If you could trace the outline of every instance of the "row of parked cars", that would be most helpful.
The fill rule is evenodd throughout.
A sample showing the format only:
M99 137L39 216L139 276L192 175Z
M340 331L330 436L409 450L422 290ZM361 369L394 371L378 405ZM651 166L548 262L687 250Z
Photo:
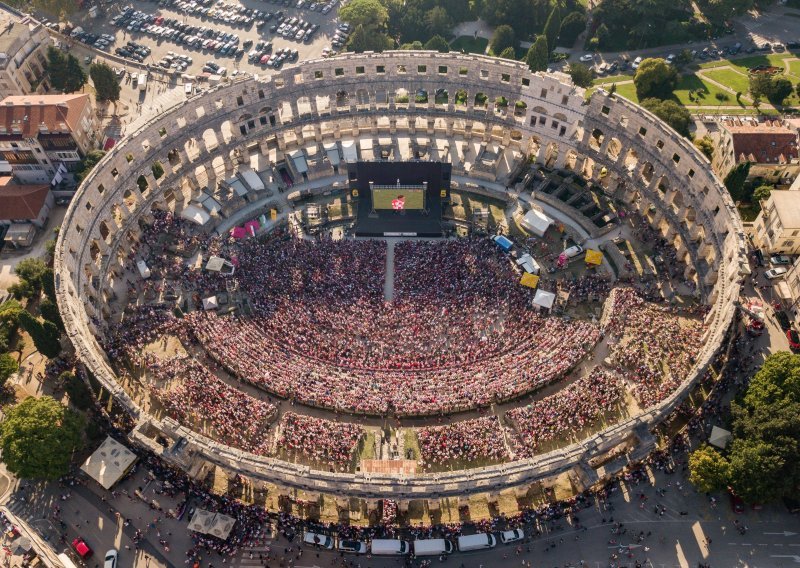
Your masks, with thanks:
M319 30L320 26L296 17L292 17L272 26L269 30L289 40L301 41L307 43L311 42L315 33Z
M490 549L496 546L498 538L492 533L480 533L472 535L459 536L454 544L450 539L423 539L412 541L408 541L396 539L374 539L368 542L351 539L337 539L332 536L313 532L305 532L303 540L304 544L328 550L337 550L344 553L366 554L392 556L402 556L410 554L413 548L414 557L427 556L439 556L452 553L457 549L462 552ZM500 542L507 544L522 541L525 537L525 532L521 529L506 530L498 534Z
M303 9L314 12L318 11L324 14L328 13L335 8L338 0L329 0L325 1L319 0L297 0L295 7L298 9ZM283 3L287 0L266 0L272 3Z
M119 56L134 60L140 63L151 54L151 50L149 47L130 40L124 47L116 48L115 53Z
M233 3L219 2L212 6L202 5L195 1L180 1L175 3L172 7L177 10L202 18L224 23L233 26L249 27L258 21L263 19L263 14L260 10L249 8L237 3Z
M76 27L70 34L71 37L85 44L96 48L105 51L109 49L111 45L115 42L115 38L109 34L97 34L84 31L81 27Z
M281 48L273 53L273 46L271 41L260 40L248 54L248 62L254 64L259 64L266 67L280 69L285 62L293 62L298 60L299 56L298 49Z

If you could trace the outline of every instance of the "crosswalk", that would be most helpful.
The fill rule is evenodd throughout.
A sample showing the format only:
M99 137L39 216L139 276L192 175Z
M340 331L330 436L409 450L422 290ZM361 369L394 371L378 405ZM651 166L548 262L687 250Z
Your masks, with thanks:
M265 566L265 561L267 558L270 551L268 543L266 546L249 548L244 549L240 552L239 556L229 561L229 565L233 567L246 567Z

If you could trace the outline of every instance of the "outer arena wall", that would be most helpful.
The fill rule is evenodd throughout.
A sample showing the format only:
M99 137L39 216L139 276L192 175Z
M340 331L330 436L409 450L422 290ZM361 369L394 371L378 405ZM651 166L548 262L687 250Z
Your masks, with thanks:
M153 427L173 439L186 438L186 452L254 478L267 480L282 486L368 498L412 499L493 491L524 485L576 467L588 468L587 461L632 438L637 441L641 456L655 444L648 430L665 418L685 397L719 351L735 313L746 256L745 234L734 204L705 157L695 147L652 114L621 97L597 90L589 99L562 74L531 73L524 64L481 56L402 51L377 54L352 54L307 63L269 77L240 79L189 99L152 117L114 147L86 178L69 207L55 249L57 299L67 332L81 361L142 426ZM526 460L459 472L405 476L331 473L237 451L167 420L159 421L145 413L120 386L95 336L102 333L111 279L120 272L122 253L139 237L139 219L147 219L152 209L168 207L165 192L175 192L183 177L196 189L199 177L211 184L233 170L236 156L274 148L283 151L365 133L390 135L400 131L459 136L501 143L554 168L572 167L622 198L629 206L643 212L688 262L687 277L696 279L700 296L709 307L704 347L693 369L673 395L657 405L578 444ZM155 160L162 164L165 174L156 181L150 168ZM427 91L429 101L418 105L415 95L421 89ZM447 103L436 104L436 90L446 89ZM142 193L136 185L142 175L150 186ZM465 104L456 104L456 93L466 90ZM486 107L476 106L476 94L485 95ZM171 150L179 159L173 166L166 156ZM178 196L173 207L180 208L185 200Z

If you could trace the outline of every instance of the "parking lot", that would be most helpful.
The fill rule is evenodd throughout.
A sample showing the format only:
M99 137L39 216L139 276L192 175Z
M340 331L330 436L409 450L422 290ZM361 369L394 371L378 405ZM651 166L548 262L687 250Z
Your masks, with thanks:
M96 36L101 49L159 69L194 75L230 75L246 72L257 74L269 73L283 66L321 57L336 49L337 39L341 39L343 31L338 29L338 0L329 0L325 3L310 3L294 0L276 0L260 2L256 0L185 2L181 0L168 0L160 2L141 2L128 6L113 6L109 13L96 19L87 18L74 23L85 32L73 39L84 43Z

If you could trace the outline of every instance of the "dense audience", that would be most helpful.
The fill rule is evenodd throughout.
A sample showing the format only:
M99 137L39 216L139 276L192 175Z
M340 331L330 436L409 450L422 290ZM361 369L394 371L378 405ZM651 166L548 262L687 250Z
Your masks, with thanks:
M254 398L228 385L214 375L210 370L194 359L185 357L165 360L150 359L149 368L155 381L165 386L153 388L154 394L163 404L167 413L181 423L198 425L207 424L221 442L260 455L269 455L269 439L268 432L271 422L275 419L277 410L272 403Z
M296 453L314 461L341 469L350 465L356 447L364 434L364 430L359 424L332 421L305 415L301 415L291 412L287 412L283 416L279 426L280 436L278 444L278 448L290 453Z
M517 434L515 452L518 457L530 457L536 453L542 443L569 435L596 424L599 418L606 413L614 411L622 399L623 390L619 380L611 373L599 367L595 367L591 372L560 391L526 406L513 409L506 413L507 418L514 424Z
M479 461L499 461L508 457L504 442L504 433L497 416L488 416L470 420L463 420L447 425L419 428L417 432L422 461L425 466L433 464L446 464L454 462L461 462L462 467L468 467L470 462Z
M694 354L699 352L702 342L702 322L698 319L682 318L675 307L647 302L631 287L613 289L607 301L604 330L609 336L610 357L614 367L632 386L632 393L642 407L649 407L661 401L672 393L688 374L694 362Z

